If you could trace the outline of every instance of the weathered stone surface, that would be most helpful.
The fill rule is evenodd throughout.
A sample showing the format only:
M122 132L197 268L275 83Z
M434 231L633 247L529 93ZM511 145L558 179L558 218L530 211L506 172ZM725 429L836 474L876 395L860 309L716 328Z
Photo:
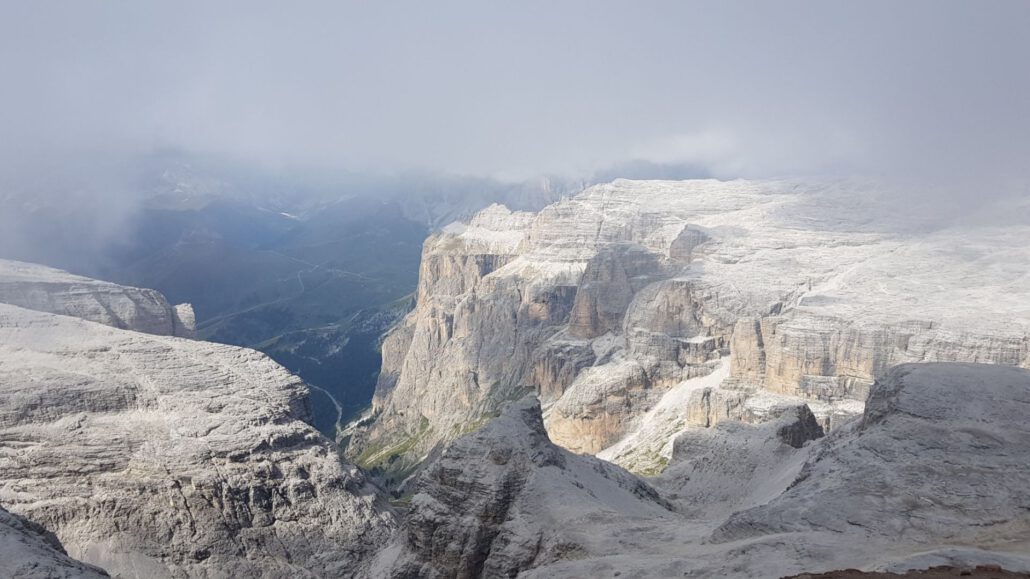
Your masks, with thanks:
M919 364L898 366L872 388L862 419L829 436L806 463L789 490L768 503L734 515L714 535L723 542L747 535L817 529L884 539L902 534L908 543L946 542L1003 548L1012 538L1030 536L1030 514L1021 506L1030 504L1030 431L1026 427L1026 414L1030 406L1030 372L1024 369L966 364Z
M1030 367L1029 225L1015 224L1002 227L949 226L932 220L932 209L873 213L900 195L864 184L793 181L731 181L639 182L622 180L591 188L531 215L492 207L465 225L452 225L426 242L418 305L384 348L384 370L371 421L356 429L348 453L403 477L428 451L491 416L506 401L531 390L540 394L553 440L579 452L600 452L649 429L644 417L673 391L690 390L684 426L714 424L721 419L764 420L770 407L807 402L823 427L836 427L858 412L871 384L896 363L958 360ZM728 357L727 382L702 393L691 385ZM640 456L620 452L622 464L642 464Z
M96 567L79 562L69 557L58 539L51 533L37 524L0 508L0 576L11 579L99 579L110 575Z
M154 290L128 287L83 277L40 265L0 259L0 303L6 303L30 309L80 318L119 328L154 334L187 337L195 337L195 319L190 304L170 305L162 294Z
M721 514L760 504L783 492L800 469L806 453L799 450L807 443L823 437L824 431L806 405L776 408L766 423L754 425L726 419L711 428L686 430L675 439L669 468L655 482L671 498L681 503L688 512L717 517Z
M688 263L693 259L695 251L705 242L710 239L709 235L695 226L686 225L671 243L669 249L669 257L674 260L688 262Z
M969 567L937 566L922 570L911 570L899 573L889 572L865 572L855 569L834 571L823 573L805 573L782 579L895 579L902 578L945 579L967 577L974 579L1025 579L1029 574L1007 571L996 565L979 565Z
M595 338L608 332L621 330L624 314L643 281L660 274L661 265L657 256L639 247L629 246L614 246L600 251L586 263L575 294L575 302L568 324L569 335L578 338Z
M582 536L589 531L589 514L601 509L630 523L643 517L669 515L668 506L649 485L616 466L592 457L575 455L551 443L544 428L538 402L532 397L511 404L506 411L481 429L454 442L419 477L404 528L391 547L382 552L371 575L387 577L433 578L515 577L520 571L567 557L592 553Z
M73 557L101 566L119 577L278 577L297 574L344 576L358 572L361 554L389 534L394 522L377 490L339 456L335 447L308 424L307 386L262 354L246 349L118 329L93 322L0 304L0 505L53 531Z
M825 435L807 405L771 407L766 422L755 425L725 419L712 428L687 430L676 437L669 467L659 476L646 481L591 457L571 454L549 442L535 402L513 403L498 419L451 444L420 476L406 527L378 556L371 575L398 577L719 577L774 578L814 570L855 568L899 572L942 565L957 567L992 565L1023 572L1030 571L1030 516L1024 507L1030 500L1030 434L1024 420L1030 401L1030 371L997 365L920 364L899 366L874 385L862 417Z

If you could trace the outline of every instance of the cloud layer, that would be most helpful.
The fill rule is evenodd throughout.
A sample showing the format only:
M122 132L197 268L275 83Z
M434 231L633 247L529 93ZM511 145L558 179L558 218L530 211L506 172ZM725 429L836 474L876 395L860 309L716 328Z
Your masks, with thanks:
M0 69L5 74L0 99L0 177L16 182L80 158L134 154L165 146L229 155L270 165L303 165L388 170L415 168L468 174L519 177L545 173L582 175L633 160L694 165L722 177L810 173L853 174L953 181L996 189L1025 189L1030 173L1030 34L1030 2L979 2L847 2L351 2L3 2L0 8Z

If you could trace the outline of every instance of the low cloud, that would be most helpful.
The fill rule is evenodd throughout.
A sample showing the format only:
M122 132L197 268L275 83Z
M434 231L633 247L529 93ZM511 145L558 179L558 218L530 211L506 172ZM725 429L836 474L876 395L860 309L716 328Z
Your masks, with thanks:
M175 3L13 2L0 7L0 66L5 76L0 101L0 181L8 190L26 186L25 174L45 173L84 157L130 158L164 146L228 156L272 167L327 167L386 172L410 169L519 179L542 174L588 176L620 167L681 165L720 177L808 174L859 175L951 183L970 196L1025 190L1030 178L1030 79L1024 62L1030 51L1030 3L933 1L811 2L527 2L355 3L202 2L189 0Z

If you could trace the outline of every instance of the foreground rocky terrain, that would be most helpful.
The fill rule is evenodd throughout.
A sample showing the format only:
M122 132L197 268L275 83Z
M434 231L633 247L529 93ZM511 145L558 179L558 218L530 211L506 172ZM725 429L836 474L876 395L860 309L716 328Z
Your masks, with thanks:
M774 577L854 569L883 572L993 565L1013 573L1030 572L1030 320L1030 228L1017 219L989 227L949 224L928 213L900 218L870 213L854 184L771 182L616 182L531 213L492 207L431 237L425 244L416 307L386 338L374 408L345 431L346 452L372 475L345 460L337 446L311 426L310 391L303 381L257 351L191 340L188 307L172 307L160 293L95 281L19 262L0 262L0 556L0 571L30 577L100 576L131 577Z
M776 415L778 408L806 403L824 428L834 429L860 413L870 386L897 363L951 361L1030 366L1029 226L1018 220L991 226L955 225L938 218L933 207L905 205L897 194L865 184L773 181L618 181L593 188L534 213L512 212L497 205L480 212L467 224L453 224L425 242L416 307L383 344L383 365L372 410L348 429L350 457L379 473L387 484L399 487L432 450L490 419L507 402L530 392L539 394L550 439L570 450L598 455L641 473L658 474L670 460L674 436L688 427L711 426L729 418L758 423Z
M376 488L367 483L363 474L342 460L334 444L309 425L308 387L262 354L250 350L117 328L83 319L0 303L0 505L53 533L70 555L123 577L346 576L359 572L361 556L389 534L395 522ZM120 293L110 289L88 295L99 311L111 311L138 296L129 288ZM120 323L143 319L143 329L152 329L151 318L119 314ZM47 295L44 306L68 299Z
M969 568L964 568L948 566L939 566L924 570L913 570L901 573L881 572L864 572L857 570L846 570L814 574L802 574L788 579L888 579L904 577L911 578L936 579L943 579L963 577L969 577L973 579L1019 579L1030 577L1030 573L1018 573L1005 570L993 565L985 565Z
M777 577L838 568L898 572L944 565L959 568L993 564L1023 574L1030 569L1030 435L1025 419L1030 402L1030 371L975 364L914 364L898 366L873 386L862 418L825 435L806 406L784 409L778 417L759 426L727 421L712 429L687 431L676 440L672 462L664 475L646 482L618 467L562 449L548 439L535 401L512 403L499 419L452 444L419 475L405 527L372 567L376 577Z
M97 579L110 576L100 569L84 564L69 557L55 536L38 525L0 508L0 576L10 578L32 578L36 577Z
M575 523L597 517L616 518L629 527L672 517L672 508L650 485L616 466L593 457L575 455L551 443L544 429L538 402L532 397L510 404L503 415L448 447L422 474L404 527L391 546L381 553L372 574L399 577L512 577L522 570L545 563L590 554L583 546L584 534L592 531Z

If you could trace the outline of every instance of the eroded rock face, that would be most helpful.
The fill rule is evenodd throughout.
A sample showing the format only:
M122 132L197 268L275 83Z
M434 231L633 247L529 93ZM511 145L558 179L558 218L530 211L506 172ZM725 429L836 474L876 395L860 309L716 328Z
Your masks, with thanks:
M64 271L35 264L0 259L0 302L19 306L29 309L80 318L119 328L154 334L185 337L195 337L195 318L190 304L170 305L162 294L154 290L128 287L74 275Z
M306 385L259 352L234 347L127 331L87 321L0 303L0 504L54 532L72 556L128 577L280 577L289 575L346 576L358 571L360 556L390 533L394 520L375 488L366 483L364 475L341 459L335 447L305 422L309 417Z
M825 435L807 405L775 406L761 425L725 420L708 429L689 429L676 437L668 469L647 481L592 457L572 454L548 441L537 404L530 400L511 404L502 416L453 443L421 473L405 527L379 555L370 572L375 577L713 577L776 578L811 571L852 568L896 572L945 565L960 568L989 565L1029 572L1030 516L1023 507L1030 501L1030 433L1025 425L1026 408L1030 406L1030 371L996 365L964 364L899 365L873 386L863 416Z
M28 579L99 579L110 575L96 567L79 562L69 557L58 539L51 533L37 524L0 508L0 576L11 578Z
M711 428L688 430L675 438L670 465L654 483L689 512L715 516L760 504L782 493L795 478L808 454L805 444L823 437L824 431L807 405L776 408L766 422L756 425L730 420L723 421Z
M899 573L887 572L865 572L854 569L834 571L823 573L805 573L783 579L888 579L903 578L946 579L968 577L972 579L1024 579L1028 574L1008 571L997 565L979 565L969 567L937 566L922 570L911 570Z
M964 364L922 364L898 366L872 388L862 419L826 440L808 460L790 489L767 504L734 515L714 535L722 542L755 533L790 532L819 528L832 532L885 537L903 533L905 541L917 543L938 541L1001 548L1014 537L1030 537L1030 515L1017 505L1030 505L1030 432L1026 427L1026 412L1030 405L1030 372L1024 369ZM839 473L861 473L861 476L843 476Z
M587 262L575 293L575 302L568 323L568 333L575 338L595 338L609 332L621 330L623 317L635 294L643 286L645 281L659 275L661 264L657 256L639 247L620 245L615 245L600 251Z
M532 215L491 207L466 225L453 225L426 241L417 307L384 345L384 368L371 418L354 432L348 452L366 466L384 469L396 483L434 448L481 423L507 401L533 390L540 395L552 440L578 452L599 452L619 446L616 461L649 472L668 460L670 449L627 452L626 442L644 431L674 433L689 426L709 426L726 419L760 422L778 405L807 403L823 427L835 428L860 413L870 385L896 363L954 360L1030 367L1030 286L1025 279L1030 227L971 228L911 222L926 210L873 214L870 200L898 195L854 183L714 181L640 182L622 180L594 187ZM686 408L660 414L674 417L676 428L653 428L648 417L663 400ZM695 384L727 363L726 380L699 390Z
M589 532L588 514L603 510L630 523L644 517L669 515L669 506L649 485L616 466L591 457L575 455L551 443L544 428L539 404L534 397L510 404L506 411L481 429L453 443L419 476L406 525L393 546L382 553L372 576L423 578L447 577L466 578L515 576L521 571L571 556L582 556L592 552L582 535Z

